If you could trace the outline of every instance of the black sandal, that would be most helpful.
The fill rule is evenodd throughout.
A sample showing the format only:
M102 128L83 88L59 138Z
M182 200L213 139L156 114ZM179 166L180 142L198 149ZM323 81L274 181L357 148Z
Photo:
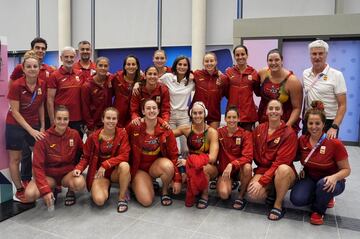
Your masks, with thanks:
M172 198L168 195L166 194L161 196L160 195L161 203L163 206L169 206L173 203Z
M243 210L245 207L247 203L248 202L244 199L236 199L235 201L234 199L233 207L232 205L233 209L239 210Z
M285 214L285 210L284 208L280 209L276 208L272 208L268 215L268 219L273 221L277 221L283 218ZM273 219L269 217L272 215L273 215L277 217Z
M126 200L119 200L117 204L117 212L119 213L123 213L127 211L128 209L128 201ZM122 210L120 209L123 208Z
M64 204L66 206L71 206L75 204L76 202L75 192L74 191L70 191L70 189L66 194Z
M205 198L200 198L198 201L197 205L195 206L199 209L206 209L208 206L208 200L204 199ZM203 205L203 207L200 206Z

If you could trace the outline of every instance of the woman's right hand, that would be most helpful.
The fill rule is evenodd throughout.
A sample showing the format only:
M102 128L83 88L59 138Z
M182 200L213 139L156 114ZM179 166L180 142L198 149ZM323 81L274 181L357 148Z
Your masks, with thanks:
M73 172L73 176L78 177L81 175L81 171L77 169L74 169Z
M135 82L133 87L132 94L136 96L140 94L140 86L139 82Z
M141 117L138 117L134 119L130 122L134 125L139 126L141 122L140 119L141 121Z
M47 207L53 206L52 205L54 202L55 198L52 192L50 192L45 195L43 197L44 202Z
M34 129L32 129L31 133L30 133L33 138L37 141L43 139L45 136L44 132L39 131Z

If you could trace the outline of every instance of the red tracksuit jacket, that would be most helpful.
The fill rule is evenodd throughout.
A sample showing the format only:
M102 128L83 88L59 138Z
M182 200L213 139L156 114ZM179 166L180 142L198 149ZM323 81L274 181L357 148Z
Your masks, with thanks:
M63 135L59 135L55 130L55 126L53 126L47 130L46 129L45 138L35 143L33 154L33 168L36 184L42 197L43 196L52 191L46 179L46 176L53 177L62 177L74 169L77 152L78 153L82 151L83 144L77 131L68 127Z
M252 133L243 129L239 127L235 133L230 137L228 134L227 126L217 129L219 137L219 145L220 143L218 158L218 168L219 174L222 174L225 169L230 162L233 167L233 172L238 171L242 165L248 163L252 164L253 154L253 142Z
M158 104L159 110L160 110L159 115L163 120L168 122L170 118L170 98L169 91L166 85L159 83L158 82L156 87L151 93L147 90L145 86L141 86L139 90L141 92L137 95L132 95L130 104L131 118L132 119L143 116L142 115L141 111L142 112L141 108L142 106L142 102L147 99L152 99Z
M284 122L281 122L280 128L275 131L270 137L268 134L269 122L261 123L253 132L254 144L254 161L258 167L254 169L255 174L263 174L263 176L259 179L259 183L264 186L272 182L276 169L282 164L286 164L293 168L294 172L295 172L293 161L295 158L297 150L297 137L293 129L285 124Z
M160 148L161 156L169 159L173 162L175 171L173 179L176 182L181 182L181 176L176 165L178 157L178 150L176 140L172 130L165 129L162 125L163 120L159 117L157 124L155 127L155 131L154 135L160 137ZM147 123L143 122L138 126L131 124L129 124L126 128L132 148L132 153L130 162L131 168L131 173L132 177L134 177L141 163L142 157L142 147L144 136L146 133L146 124Z
M101 128L103 124L102 121L102 115L104 110L112 104L112 91L110 79L109 75L103 86L101 86L95 83L93 77L91 77L82 85L81 90L81 94L82 116L83 120L86 124L87 128L90 130Z
M91 134L87 140L84 146L83 154L81 158L79 163L76 165L75 169L82 171L89 165L86 181L88 190L90 191L95 174L98 169L98 165L100 165L107 170L114 167L118 166L122 162L128 162L129 160L130 144L129 146L128 136L124 128L116 128L116 131L111 156L110 158L102 162L99 162L99 146L100 148L99 136L102 129L100 129Z
M197 70L193 73L194 77L195 87L195 92L193 100L190 108L192 108L192 104L197 101L202 101L205 105L208 110L208 115L206 119L210 122L214 122L215 121L219 122L221 119L221 100L225 93L225 75L219 75L217 71L211 75L205 70Z
M260 82L259 79L258 74L255 69L250 66L248 66L241 74L237 66L234 66L226 69L227 81L227 90L226 94L228 99L228 107L232 105L237 106L238 110L240 114L240 122L257 122L257 117L256 106L253 97L253 93L258 90Z

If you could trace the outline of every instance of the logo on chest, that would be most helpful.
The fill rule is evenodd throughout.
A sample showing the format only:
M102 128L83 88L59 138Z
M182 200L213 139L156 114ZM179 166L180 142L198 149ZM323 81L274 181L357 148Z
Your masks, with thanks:
M74 139L69 139L69 146L72 147L74 146Z
M320 149L320 154L325 154L326 152L326 146L321 146Z
M236 145L241 145L241 138L239 137L237 137L235 141Z

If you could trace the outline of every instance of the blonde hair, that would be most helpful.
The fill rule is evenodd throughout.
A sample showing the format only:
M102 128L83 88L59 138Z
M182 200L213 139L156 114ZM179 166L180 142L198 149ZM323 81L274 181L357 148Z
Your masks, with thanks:
M30 59L34 59L39 63L40 63L39 60L39 59L36 54L35 51L31 50L27 51L26 51L23 58L22 64L24 67L24 65L26 61L26 60Z

